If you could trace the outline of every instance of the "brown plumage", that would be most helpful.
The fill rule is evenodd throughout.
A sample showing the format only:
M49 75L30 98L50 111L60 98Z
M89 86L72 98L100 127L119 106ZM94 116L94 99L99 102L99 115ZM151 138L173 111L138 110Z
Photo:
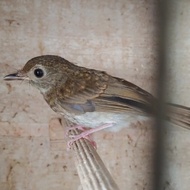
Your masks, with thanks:
M125 127L132 121L132 122L138 119L144 119L145 117L154 115L156 111L156 99L149 93L135 85L123 79L111 76L104 72L77 66L60 57L51 55L42 56L36 57L28 61L24 67L18 73L10 74L5 77L6 80L20 79L27 80L35 87L39 89L47 103L48 103L53 110L61 114L68 119L80 125L93 128L106 123L114 123L116 128ZM166 119L184 128L190 129L190 109L179 105L167 104L167 115Z

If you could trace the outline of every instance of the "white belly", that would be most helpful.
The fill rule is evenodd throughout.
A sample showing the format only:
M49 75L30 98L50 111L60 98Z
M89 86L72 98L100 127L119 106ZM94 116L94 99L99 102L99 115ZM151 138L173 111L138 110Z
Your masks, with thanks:
M89 112L81 115L75 115L74 118L77 123L78 124L79 124L86 127L93 128L100 126L104 124L110 123L114 123L113 127L111 128L108 129L112 131L117 131L121 129L122 128L131 126L129 125L138 121L142 121L147 120L147 117L143 116L132 115L122 114L111 113L99 112Z

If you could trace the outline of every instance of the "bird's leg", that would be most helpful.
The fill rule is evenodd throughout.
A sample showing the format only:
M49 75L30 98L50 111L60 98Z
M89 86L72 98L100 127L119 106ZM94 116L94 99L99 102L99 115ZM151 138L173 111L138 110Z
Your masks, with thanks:
M96 147L96 143L93 141L92 140L90 136L88 136L95 132L100 131L100 130L108 128L113 126L114 123L107 123L109 124L105 124L98 127L87 130L85 130L85 128L80 126L76 126L73 128L78 129L80 129L82 128L83 133L82 131L79 135L69 135L69 137L73 138L67 143L69 150L71 146L75 141L76 141L82 138L84 138L90 141L91 143L94 147L95 149ZM72 128L70 129L71 131L72 129Z

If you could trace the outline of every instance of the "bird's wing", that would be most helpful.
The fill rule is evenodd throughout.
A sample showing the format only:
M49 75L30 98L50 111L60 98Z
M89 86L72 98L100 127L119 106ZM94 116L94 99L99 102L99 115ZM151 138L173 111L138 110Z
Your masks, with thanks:
M141 115L146 115L152 113L152 104L154 99L152 95L133 84L121 79L109 76L110 75L105 75L103 80L101 75L96 81L91 79L89 82L83 82L87 80L75 80L69 79L67 82L66 86L73 86L72 90L75 92L66 96L61 96L58 99L59 104L65 109L69 111L73 111L77 114L81 114L87 112L91 112L95 111L102 112L111 112L128 113L126 112L135 113ZM70 93L71 89L65 89L64 87L64 91L69 91ZM104 73L100 73L103 75ZM63 91L61 94L63 95Z
M153 113L154 101L155 101L153 96L147 92L135 85L129 82L122 79L117 78L113 77L115 78L111 78L111 79L108 86L104 92L98 97L94 100L94 103L97 111L102 111L102 110L106 111L123 112L128 112L141 115L145 115Z

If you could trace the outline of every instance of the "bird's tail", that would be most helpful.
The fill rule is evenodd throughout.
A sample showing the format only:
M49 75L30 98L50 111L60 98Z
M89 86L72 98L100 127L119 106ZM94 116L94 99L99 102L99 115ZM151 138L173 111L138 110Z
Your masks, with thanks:
M167 120L168 120L173 123L179 126L190 130L190 108L187 107L174 104L167 104L167 108L166 108L168 112L167 113Z

